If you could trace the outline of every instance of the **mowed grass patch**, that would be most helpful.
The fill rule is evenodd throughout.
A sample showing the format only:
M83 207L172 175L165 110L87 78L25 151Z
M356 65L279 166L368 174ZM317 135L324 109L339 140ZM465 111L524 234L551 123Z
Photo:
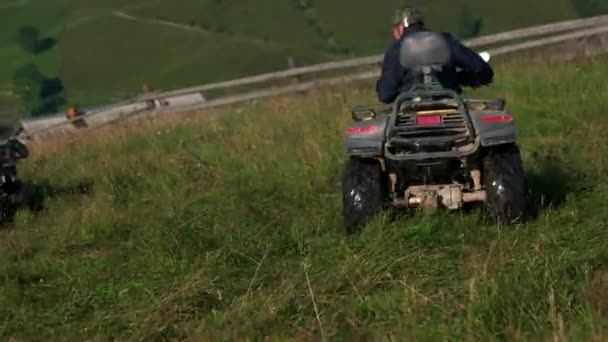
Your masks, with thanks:
M513 65L498 69L495 85L469 96L505 97L519 127L525 164L534 194L544 207L527 225L512 229L481 225L474 214L446 213L394 221L382 214L356 238L346 239L342 233L340 181L343 156L343 130L349 119L350 106L376 102L369 87L337 87L225 109L225 118L192 120L108 135L106 142L77 144L52 157L38 156L24 162L23 176L63 182L71 178L94 177L97 189L91 198L56 199L39 217L21 212L15 229L3 232L0 241L0 315L6 318L0 326L1 336L22 339L92 339L245 338L316 339L320 337L346 339L362 338L471 339L479 340L567 338L581 340L606 337L606 229L608 215L602 207L608 198L605 142L608 124L600 104L607 89L602 77L608 70L604 59L561 65Z

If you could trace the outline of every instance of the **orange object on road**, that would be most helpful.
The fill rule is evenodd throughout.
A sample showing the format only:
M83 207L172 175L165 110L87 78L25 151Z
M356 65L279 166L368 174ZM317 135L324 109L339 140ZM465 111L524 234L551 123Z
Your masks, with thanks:
M77 110L77 108L73 107L69 107L67 111L67 118L70 119L76 118L76 117L81 115L82 113Z

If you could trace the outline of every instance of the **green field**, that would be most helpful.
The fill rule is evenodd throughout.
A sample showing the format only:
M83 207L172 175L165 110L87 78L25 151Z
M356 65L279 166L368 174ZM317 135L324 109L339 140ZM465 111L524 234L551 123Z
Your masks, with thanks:
M576 12L572 7L569 0L552 0L549 7L546 1L527 1L523 0L505 1L467 0L453 0L449 1L419 1L420 7L424 12L427 18L427 25L432 28L457 34L459 28L461 9L463 5L468 4L475 14L480 16L483 21L481 34L491 34L517 28L570 19L576 16ZM390 38L391 33L389 23L393 16L391 10L404 2L400 0L386 0L370 5L370 1L360 0L317 0L313 1L318 17L335 35L339 44L347 46L358 54L372 54L385 49L388 43L384 37Z
M192 32L170 27L159 30L151 40L148 34L157 27L152 23L144 23L107 16L80 25L78 30L73 30L66 33L64 39L69 42L80 42L76 44L67 44L62 47L65 63L71 67L65 79L72 96L76 98L98 98L100 102L105 97L119 98L139 92L143 83L147 83L158 89L171 89L234 78L250 74L252 69L258 72L269 72L275 70L277 65L288 66L286 56L295 54L300 62L308 64L323 61L323 55L308 49L240 39L226 39L220 34L209 32ZM142 56L140 51L150 51L149 56ZM93 40L86 39L93 36L97 38ZM92 60L86 56L96 56ZM115 39L120 34L121 40Z
M608 213L604 205L608 200L607 119L603 102L607 90L608 60L602 59L559 65L509 65L497 67L496 84L471 95L505 98L518 126L522 151L532 190L542 211L527 224L513 229L481 225L474 214L444 213L394 221L381 215L356 238L346 240L341 230L340 176L343 159L343 130L349 119L350 106L376 102L370 84L316 91L309 94L275 99L217 112L225 115L173 121L168 125L146 124L136 130L113 129L111 133L65 145L46 145L23 164L23 176L61 183L82 177L95 178L95 193L89 198L66 198L50 201L48 210L36 217L22 211L14 229L3 231L0 237L0 335L6 340L78 340L245 339L316 340L321 337L344 340L360 338L390 338L425 340L581 340L605 340L608 336L608 255L606 251Z
M61 76L67 88L68 103L82 106L97 105L133 95L145 81L158 89L172 89L286 68L290 55L300 65L346 58L350 56L381 53L390 41L388 22L398 1L389 0L378 3L336 0L326 1L304 1L309 7L298 5L299 1L293 0L224 1L212 0L147 1L125 0L100 1L91 0L11 0L0 7L0 21L4 27L0 35L0 92L10 88L14 71L26 63L35 62L48 77ZM509 2L474 1L469 3L475 13L484 16L483 34L546 22L578 17L569 0L554 0L549 7L543 2L528 2L517 0ZM430 27L457 32L463 0L443 1L420 5L426 11ZM36 57L24 54L15 43L15 33L22 25L34 25L40 28L42 34L56 38L60 44ZM510 8L526 8L516 12Z
M231 32L236 36L295 45L302 47L321 49L325 46L323 39L307 24L306 19L297 9L291 0L281 1L272 0L244 1L188 0L179 0L168 2L153 2L149 5L141 7L133 11L134 15L150 18L159 17L168 20L204 28L213 31Z

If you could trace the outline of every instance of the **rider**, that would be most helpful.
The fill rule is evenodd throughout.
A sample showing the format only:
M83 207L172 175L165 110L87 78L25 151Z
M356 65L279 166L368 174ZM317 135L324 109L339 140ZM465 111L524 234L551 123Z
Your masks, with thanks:
M430 31L425 28L422 16L418 9L410 7L397 10L393 24L393 35L396 40L385 54L382 69L382 74L376 85L377 94L380 101L387 104L393 102L401 91L405 90L413 85L413 77L400 64L400 47L403 38L412 33L423 31ZM475 87L491 83L494 75L492 68L478 54L462 44L448 33L442 33L451 47L452 53L452 67L457 67L462 69L449 84L443 85L460 93L462 92L461 85Z

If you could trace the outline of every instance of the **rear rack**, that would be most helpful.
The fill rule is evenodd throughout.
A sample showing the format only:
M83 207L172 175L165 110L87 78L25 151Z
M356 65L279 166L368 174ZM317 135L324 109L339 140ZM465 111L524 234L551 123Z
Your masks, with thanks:
M385 152L386 156L395 160L418 160L435 158L462 157L474 153L480 145L479 139L475 135L472 122L468 113L467 106L457 92L447 89L433 90L413 91L401 94L394 103L391 119L387 130ZM433 115L432 120L428 120L429 115Z

